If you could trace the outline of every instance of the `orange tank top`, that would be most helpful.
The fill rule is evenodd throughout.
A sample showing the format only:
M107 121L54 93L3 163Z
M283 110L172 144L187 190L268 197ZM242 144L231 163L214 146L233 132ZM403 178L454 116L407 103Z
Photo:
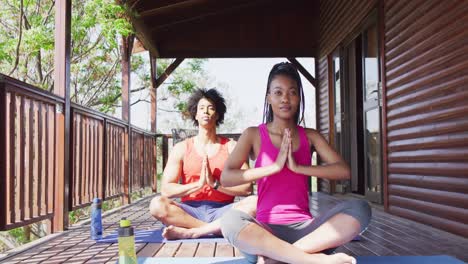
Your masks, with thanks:
M194 146L194 137L185 140L186 144L186 149L183 160L182 179L182 184L187 184L198 181L200 177L200 173L203 159L197 152ZM207 184L203 188L196 192L181 198L181 202L190 201L210 201L224 203L231 203L234 201L234 197L215 190ZM219 181L225 163L229 155L227 142L229 142L229 138L220 137L220 147L217 153L210 158L208 160L213 178Z

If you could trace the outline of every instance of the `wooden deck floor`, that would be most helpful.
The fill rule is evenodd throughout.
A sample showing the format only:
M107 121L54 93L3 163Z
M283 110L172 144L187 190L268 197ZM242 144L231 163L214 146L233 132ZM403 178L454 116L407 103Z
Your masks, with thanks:
M457 236L395 216L387 214L378 208L373 208L373 218L369 227L362 235L360 241L351 242L337 249L337 251L356 256L383 255L451 255L468 263L468 239ZM117 244L108 244L96 243L89 238L89 225L83 225L72 229L54 238L21 252L9 256L0 260L1 263L115 263L117 259ZM149 243L147 244L136 244L138 256L181 257L205 257L222 256L226 257L239 256L239 252L229 244L221 243L214 244L204 243ZM118 220L124 216L132 220L133 225L138 229L153 229L161 227L161 223L154 221L147 210L151 196L103 218L106 235L116 230ZM311 209L316 215L343 199L319 193L311 196Z

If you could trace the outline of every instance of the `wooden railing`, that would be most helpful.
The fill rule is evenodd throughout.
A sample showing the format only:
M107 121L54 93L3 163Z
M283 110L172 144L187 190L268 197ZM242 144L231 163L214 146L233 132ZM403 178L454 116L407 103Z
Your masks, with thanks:
M45 91L6 76L0 74L0 225L0 230L7 230L54 217L55 208L65 207L70 211L89 205L94 197L109 199L125 195L129 197L130 192L140 190L147 187L154 187L156 155L155 150L156 138L154 134L132 127L123 121L75 104L71 104L70 150L69 170L67 191L57 189L56 184L58 177L64 177L59 165L64 162L64 157L58 154L63 147L58 140L61 132L57 125L58 115L63 115L64 99ZM58 204L54 199L55 192L66 192L66 204ZM130 144L126 144L126 138L130 135Z
M124 183L125 165L124 167L126 149L129 147L125 143L125 135L128 134L128 129L126 125L122 123L109 120L107 120L105 129L108 136L105 141L106 157L106 161L105 172L107 176L104 184L105 188L104 192L106 197L111 198L121 196L124 192Z
M152 187L152 177L156 174L155 167L156 160L153 146L156 144L156 140L154 136L150 135L146 132L138 129L132 128L132 136L131 140L132 144L132 173L131 186L132 190L136 191L148 187Z
M56 141L57 125L56 112L63 108L64 100L56 96L10 78L0 75L0 190L1 194L0 217L0 230L13 228L52 217L55 204L53 195L57 169L57 147Z

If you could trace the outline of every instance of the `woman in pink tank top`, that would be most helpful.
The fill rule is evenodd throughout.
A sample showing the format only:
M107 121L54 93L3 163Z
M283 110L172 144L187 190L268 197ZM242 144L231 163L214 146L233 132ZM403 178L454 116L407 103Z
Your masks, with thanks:
M357 202L338 206L322 216L314 219L309 210L308 177L315 176L324 179L335 180L350 179L350 168L340 156L317 131L298 126L303 121L304 97L300 77L295 67L289 63L279 63L274 66L269 75L264 108L264 123L256 127L246 128L226 163L221 176L222 186L233 186L257 180L258 188L257 214L256 219L233 209L221 218L222 233L229 242L240 249L250 262L261 263L267 259L290 263L356 263L354 258L342 253L327 255L320 253L324 250L337 247L349 241L366 228L370 215L367 203ZM312 151L316 151L327 165L311 166ZM249 157L256 161L255 168L243 170L239 168Z

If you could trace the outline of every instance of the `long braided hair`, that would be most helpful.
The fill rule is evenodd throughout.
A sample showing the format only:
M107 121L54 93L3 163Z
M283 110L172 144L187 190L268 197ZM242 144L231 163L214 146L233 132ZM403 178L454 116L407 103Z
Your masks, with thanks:
M269 93L270 85L274 78L279 75L283 75L288 77L295 81L296 81L300 95L300 103L299 101L300 106L299 111L296 112L295 116L295 120L296 124L304 123L305 127L304 114L304 109L305 101L303 89L301 79L299 74L296 68L292 63L286 62L282 62L274 65L269 74L268 79L264 105L263 116L263 123L268 123L273 121L273 113L272 108L270 104L268 104L267 97Z

